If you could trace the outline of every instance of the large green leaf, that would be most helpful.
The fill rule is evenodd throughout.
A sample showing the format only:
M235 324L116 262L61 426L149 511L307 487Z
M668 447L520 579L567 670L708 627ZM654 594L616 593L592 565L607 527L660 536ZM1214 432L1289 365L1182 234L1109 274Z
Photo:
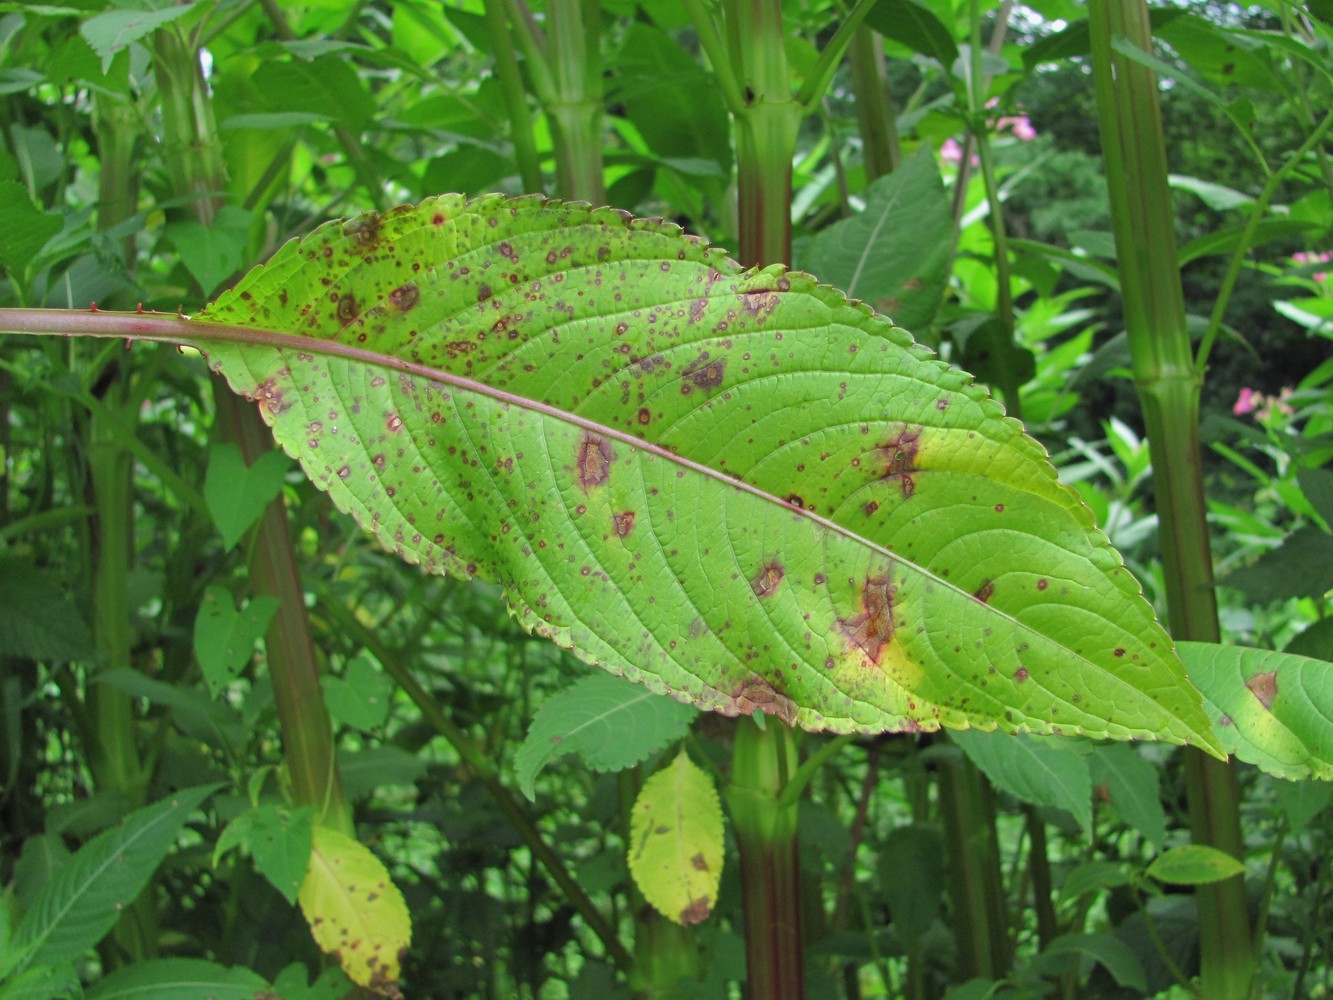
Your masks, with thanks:
M267 982L256 973L246 968L225 966L205 960L192 958L167 958L139 962L119 969L90 989L87 994L88 1000L238 1000L247 1000L270 995Z
M653 689L728 714L763 712L811 729L881 731L962 727L1163 739L1215 747L1197 697L1139 588L1072 489L1059 484L1042 448L965 374L948 368L883 318L801 273L747 270L672 226L607 210L524 199L446 197L324 228L280 251L199 317L196 342L237 391L252 398L307 474L390 550L430 571L498 580L523 626Z
M178 792L170 798L131 813L120 825L99 835L79 849L36 898L16 930L4 963L0 963L0 975L33 967L62 964L82 956L112 928L124 910L135 899L176 840L177 833L193 811L220 786L209 785Z

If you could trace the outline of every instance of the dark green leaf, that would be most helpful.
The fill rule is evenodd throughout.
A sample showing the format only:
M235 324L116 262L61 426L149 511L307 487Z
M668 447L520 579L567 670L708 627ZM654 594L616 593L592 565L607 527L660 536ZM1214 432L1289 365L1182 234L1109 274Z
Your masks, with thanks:
M1062 934L1043 949L1042 957L1053 956L1082 955L1090 957L1105 967L1120 986L1144 994L1148 992L1147 977L1142 963L1133 949L1110 932Z
M171 5L156 9L111 9L88 19L80 26L80 32L92 48L101 57L104 74L110 67L112 58L117 52L189 12L192 4Z
M25 561L4 558L0 563L0 655L58 662L85 659L92 655L92 638L87 626L74 604L68 599L56 578Z
M427 765L422 756L389 744L355 750L339 749L337 758L344 791L349 800L357 801L382 788L396 786L410 786L426 773Z
M0 245L0 265L17 281L21 281L28 266L51 238L61 231L62 223L59 214L44 211L34 205L24 185L11 181L0 181Z
M595 674L582 678L567 690L547 699L539 708L515 760L515 772L523 793L533 799L535 775L551 760L568 753L578 754L588 767L596 771L614 771L633 766L684 735L697 713L690 707L656 695L609 675Z
M117 970L89 989L86 1000L252 1000L267 993L268 983L256 973L246 968L229 967L197 958L164 958L143 960Z
M845 291L851 297L864 300L898 324L911 329L926 329L942 301L948 277L953 235L950 207L932 150L926 145L890 174L876 181L867 189L865 210L852 218L833 224L809 240L801 259L802 268ZM902 238L907 231L913 234L910 241Z
M1088 761L1094 783L1105 787L1110 805L1122 819L1159 848L1165 844L1166 818L1160 799L1159 780L1159 768L1147 760L1135 748L1125 745L1100 745L1089 755Z
M1013 736L968 731L954 734L955 740L967 756L998 788L1034 805L1064 809L1075 818L1086 835L1092 836L1092 781L1087 758L1056 741L1030 736Z
M331 717L337 722L367 731L379 728L387 718L395 684L367 654L361 653L348 663L343 676L325 676L321 682L327 708Z
M224 206L208 225L193 219L170 223L164 229L186 268L198 283L205 295L212 294L242 266L246 253L251 217L250 213L236 206Z
M886 839L879 860L879 884L883 887L896 933L908 948L914 950L939 913L945 878L943 834L938 826L931 824L913 824L893 828Z
M931 10L914 0L878 0L865 17L865 23L886 37L938 62L946 72L950 71L958 58L959 52L951 30Z
M1220 580L1227 585L1239 589L1261 604L1298 597L1319 598L1333 586L1333 536L1313 525L1306 525L1293 532L1277 547L1266 552L1251 564L1234 570Z
M169 798L128 815L119 827L102 833L80 849L38 896L17 928L9 951L0 962L0 976L32 967L61 964L80 957L114 927L125 907L132 903L176 841L177 834L192 812L220 786L212 785L181 791Z

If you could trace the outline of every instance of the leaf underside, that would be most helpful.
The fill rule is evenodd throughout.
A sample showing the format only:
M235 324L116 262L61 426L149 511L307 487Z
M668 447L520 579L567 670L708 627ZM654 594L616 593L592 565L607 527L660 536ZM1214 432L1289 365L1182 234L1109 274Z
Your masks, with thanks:
M609 210L528 199L446 197L326 227L287 245L199 316L197 344L237 392L256 400L283 448L386 548L432 572L497 580L522 625L610 671L728 716L760 710L807 729L879 731L970 727L1190 742L1215 749L1199 700L1138 586L1074 492L1059 483L1043 449L964 373L946 367L887 320L806 275L773 268L750 272L671 225ZM236 326L268 333L247 344Z

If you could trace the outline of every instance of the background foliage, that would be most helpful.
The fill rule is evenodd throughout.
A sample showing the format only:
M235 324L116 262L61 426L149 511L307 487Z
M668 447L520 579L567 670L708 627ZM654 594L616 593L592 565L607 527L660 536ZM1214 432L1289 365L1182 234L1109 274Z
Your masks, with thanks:
M400 985L409 997L737 996L746 973L737 844L729 837L710 918L685 929L656 916L636 887L635 801L677 772L729 787L733 728L588 670L511 621L494 587L426 576L379 550L238 416L195 357L162 347L5 338L0 363L0 657L2 661L0 996L133 996L147 984L205 981L212 995L341 996L351 988L294 914L316 829L355 833L391 873L413 922ZM692 5L660 0L533 4L529 34L523 3L0 3L0 304L193 310L316 223L447 192L560 193L669 219L735 253L743 238L734 167L745 151ZM1329 786L1238 767L1245 856L1234 862L1188 847L1184 772L1170 748L966 735L792 740L793 766L827 749L798 814L807 994L813 997L1138 996L1184 988L1199 973L1197 904L1187 887L1243 871L1257 934L1260 996L1324 997L1333 989ZM1038 436L1164 613L1151 465L1129 371L1082 5L1053 0L1028 7L880 0L795 134L792 263L870 303L979 377ZM1274 3L1245 10L1203 3L1155 11L1175 214L1191 327L1202 336L1245 221L1257 218L1204 389L1203 457L1225 639L1329 660L1333 501L1329 275L1333 169L1318 141L1264 192L1286 159L1319 129L1331 96L1327 9ZM810 1L782 5L791 88L812 82L847 8ZM302 775L285 764L279 732L302 697L271 680L306 676L333 721L297 729L336 752L336 770ZM122 886L91 874L130 839L141 847ZM971 904L993 907L986 946L968 940ZM60 922L77 899L90 925Z

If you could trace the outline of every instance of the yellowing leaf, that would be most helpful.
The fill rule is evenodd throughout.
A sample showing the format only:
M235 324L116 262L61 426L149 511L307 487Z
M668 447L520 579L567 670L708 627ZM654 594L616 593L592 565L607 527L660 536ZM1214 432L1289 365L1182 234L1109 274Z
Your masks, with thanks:
M670 920L685 925L698 923L709 917L718 895L723 856L723 820L718 796L709 777L682 752L670 766L651 777L642 788L632 810L629 867L637 885L649 903Z
M380 860L364 845L334 830L315 827L310 864L299 893L299 904L321 949L335 957L351 980L384 996L398 997L399 955L409 945L411 933L410 919L404 900Z

